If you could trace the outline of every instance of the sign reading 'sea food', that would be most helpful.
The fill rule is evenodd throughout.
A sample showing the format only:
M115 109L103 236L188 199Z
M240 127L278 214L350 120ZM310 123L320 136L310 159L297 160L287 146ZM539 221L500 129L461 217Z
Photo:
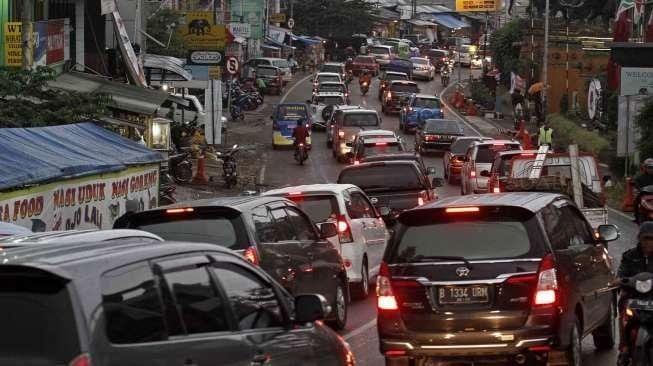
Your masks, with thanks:
M158 207L158 184L159 170L158 165L133 167L123 171L55 182L0 194L0 221L16 224L37 232L80 229L111 229L114 221L129 209L136 212Z

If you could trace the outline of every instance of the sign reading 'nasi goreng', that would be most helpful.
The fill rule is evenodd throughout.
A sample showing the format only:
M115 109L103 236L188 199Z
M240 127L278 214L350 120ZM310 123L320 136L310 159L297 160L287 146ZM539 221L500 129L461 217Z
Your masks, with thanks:
M81 229L108 229L112 227L115 220L126 212L127 207L136 212L157 207L158 203L158 165L147 166L133 167L123 171L61 181L5 193L0 193L0 221L11 223L26 227L35 232Z

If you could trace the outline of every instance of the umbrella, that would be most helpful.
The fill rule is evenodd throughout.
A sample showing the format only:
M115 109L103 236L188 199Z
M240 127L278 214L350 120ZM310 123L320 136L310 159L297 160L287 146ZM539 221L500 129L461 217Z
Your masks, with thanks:
M530 94L534 94L539 92L543 90L544 86L543 82L538 82L530 86L529 90L528 88L528 93Z

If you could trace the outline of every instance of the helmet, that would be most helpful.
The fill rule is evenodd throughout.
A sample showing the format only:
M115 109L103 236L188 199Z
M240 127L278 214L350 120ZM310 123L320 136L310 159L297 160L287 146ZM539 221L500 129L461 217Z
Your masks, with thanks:
M647 169L648 168L653 168L653 158L647 158L642 162L640 166L640 170L641 172L645 172Z

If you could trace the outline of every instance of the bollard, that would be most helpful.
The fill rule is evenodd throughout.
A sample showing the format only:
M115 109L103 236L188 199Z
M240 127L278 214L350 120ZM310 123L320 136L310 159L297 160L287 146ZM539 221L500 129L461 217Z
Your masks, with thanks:
M622 211L627 212L633 212L634 210L634 202L635 198L633 192L632 185L632 181L630 177L626 177L625 180L625 191L624 198L622 204Z
M206 161L204 153L203 153L198 157L197 164L197 171L195 176L193 177L192 182L194 184L208 184L208 177L206 171Z

